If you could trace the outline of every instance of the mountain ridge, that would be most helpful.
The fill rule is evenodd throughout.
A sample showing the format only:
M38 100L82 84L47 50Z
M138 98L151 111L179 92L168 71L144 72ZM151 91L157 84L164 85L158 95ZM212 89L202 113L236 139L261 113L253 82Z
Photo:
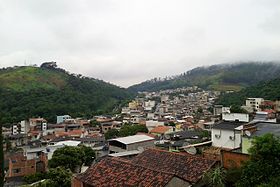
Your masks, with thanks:
M156 78L134 85L129 87L128 90L136 92L141 91L157 91L167 89L171 89L183 87L188 86L192 86L196 85L206 89L210 89L214 90L223 91L229 90L238 91L245 87L258 83L267 79L267 75L271 76L269 79L277 78L280 74L280 65L275 62L249 62L243 63L239 63L227 64L223 64L207 66L198 67L178 75L163 79Z
M280 100L280 94L279 96L280 90L280 78L276 78L276 79L265 81L260 82L255 85L248 87L243 89L238 92L224 94L220 96L216 102L216 104L221 104L225 106L230 106L235 105L240 106L245 104L245 100L250 97L255 98L259 98L257 97L263 98L266 100Z
M39 67L27 66L19 66L21 67L6 68L0 69L0 123L12 123L32 117L43 117L54 123L55 121L55 115L71 114L74 117L92 117L92 115L100 113L109 113L128 99L129 99L134 95L125 89L100 80L79 75L71 74L68 72L55 66L43 66Z

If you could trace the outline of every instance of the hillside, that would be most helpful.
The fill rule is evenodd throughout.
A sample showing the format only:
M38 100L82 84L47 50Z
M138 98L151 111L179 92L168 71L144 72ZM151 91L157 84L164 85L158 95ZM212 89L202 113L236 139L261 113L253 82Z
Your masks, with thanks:
M245 88L238 92L223 95L217 100L216 104L221 104L225 106L237 105L242 106L240 105L245 104L245 99L248 97L261 97L268 100L279 100L280 98L280 79L273 79L275 80L265 81L261 82L256 85Z
M56 115L69 114L75 117L81 117L85 116L90 117L94 114L105 112L110 112L117 106L133 95L124 89L103 81L78 75L71 74L62 69L54 67L37 67L25 66L23 67L18 67L2 69L0 71L0 123L9 123L16 122L31 117L43 117L51 121L55 121Z
M250 63L228 64L218 65L214 65L207 67L199 67L186 72L180 75L165 79L157 79L157 78L147 81L141 83L130 87L128 89L135 92L142 91L156 91L160 90L178 88L180 87L197 85L198 86L207 89L211 89L220 91L231 90L238 91L245 87L252 85L264 80L276 78L280 76L280 65L273 63L261 63L254 62Z

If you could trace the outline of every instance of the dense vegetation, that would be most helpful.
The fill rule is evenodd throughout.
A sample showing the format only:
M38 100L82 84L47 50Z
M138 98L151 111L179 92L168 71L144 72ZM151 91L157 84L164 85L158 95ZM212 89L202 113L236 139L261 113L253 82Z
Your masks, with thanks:
M120 130L115 129L111 129L107 132L105 133L105 137L107 140L110 139L118 137L124 137L134 135L140 132L148 133L148 130L146 126L142 125L134 124L135 125L129 124L124 124L121 128Z
M62 167L58 167L56 168L52 168L46 173L37 173L30 175L24 177L25 182L28 184L33 184L31 185L25 185L21 187L25 187L66 187L70 187L71 185L72 172L68 169L66 169Z
M244 103L247 97L261 97L268 100L276 100L280 99L280 94L279 96L280 90L280 79L273 79L275 80L266 81L259 83L258 84L241 90L242 91L222 95L216 102L217 104L221 104L225 106L239 105L240 106L246 103Z
M271 134L267 134L260 137L255 138L252 145L253 145L249 150L250 155L250 159L242 168L242 172L240 180L237 185L243 187L252 186L280 186L280 141L279 137L276 137Z
M161 79L157 78L129 87L129 90L136 92L139 91L155 91L167 89L171 89L183 87L196 85L203 88L208 89L221 90L219 91L232 90L237 91L245 87L258 83L258 82L279 77L280 73L280 65L273 63L239 63L241 64L215 65L207 67L199 67L191 70L180 75L168 78Z
M226 170L220 167L215 168L204 174L203 180L207 183L207 186L220 187L230 186L245 187L255 186L260 187L276 187L280 186L280 138L271 134L266 134L259 137L254 137L252 143L252 147L249 149L250 159L244 163L241 168L233 168Z
M95 153L90 147L82 146L75 147L70 146L66 146L61 148L60 148L55 151L51 159L48 164L49 168L53 168L62 167L66 169L70 169L72 172L76 172L76 170L81 168L82 165L90 166L93 161L95 158Z
M69 114L74 117L90 117L94 114L97 114L103 112L108 113L114 111L115 107L122 104L131 97L131 93L121 88L103 81L78 75L71 74L62 69L55 67L33 67L28 66L24 67L18 67L2 69L0 71L0 122L1 124L17 122L32 117L43 117L54 123L56 115Z
M57 149L54 153L51 160L50 160L48 165L49 169L46 173L37 173L30 175L24 177L24 181L28 184L36 183L36 185L31 186L59 187L71 187L71 181L72 173L79 173L82 165L90 166L95 158L95 153L92 148L88 147L82 145L82 146L73 147L67 146ZM27 187L32 185L26 185Z

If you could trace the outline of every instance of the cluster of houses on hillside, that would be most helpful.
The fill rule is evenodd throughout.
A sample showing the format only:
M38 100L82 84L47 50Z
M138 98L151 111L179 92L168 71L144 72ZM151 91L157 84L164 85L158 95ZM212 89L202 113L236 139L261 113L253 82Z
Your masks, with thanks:
M43 118L32 118L22 121L7 128L2 129L5 141L7 173L6 171L7 186L15 184L15 179L38 172L46 172L48 163L55 150L64 146L73 146L84 145L92 148L96 153L96 161L84 172L73 175L72 187L99 186L201 186L205 185L202 179L203 175L212 168L221 165L226 168L240 167L242 162L249 159L248 153L253 137L260 136L267 133L272 133L280 137L280 124L278 117L280 102L276 101L267 101L261 98L248 98L242 107L249 113L231 113L230 106L213 105L220 92L205 91L197 87L188 87L179 89L148 93L144 92L123 108L119 114L112 116L103 115L95 116L91 119L72 118L68 115L57 116L57 121L53 125ZM146 126L149 132L139 132L135 135L124 137L116 137L106 140L104 135L113 129L120 130L124 124L131 125L135 124Z

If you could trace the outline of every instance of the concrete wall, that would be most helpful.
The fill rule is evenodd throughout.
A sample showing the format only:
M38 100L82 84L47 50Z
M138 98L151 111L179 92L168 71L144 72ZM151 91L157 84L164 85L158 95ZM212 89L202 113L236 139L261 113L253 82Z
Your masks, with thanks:
M243 135L242 140L242 153L247 154L248 154L248 149L252 146L251 139L247 137L244 137Z
M211 138L212 142L212 146L225 148L229 149L233 149L237 148L241 146L241 133L240 131L228 130L212 129ZM230 137L234 137L234 139L230 139ZM221 137L216 137L215 135L219 136Z
M176 177L173 177L165 187L188 187L193 186L188 182L186 181Z
M123 149L119 147L110 145L109 147L109 151L116 152L114 153L123 152L128 151L125 149Z
M150 140L152 141L148 141L136 143L127 145L127 151L137 150L139 146L140 147L143 147L144 149L148 148L152 148L155 147L154 142L154 140Z
M260 111L260 107L259 107L264 100L263 98L248 98L246 101L246 106L256 110L256 111Z
M223 113L222 115L222 119L226 121L235 121L237 120L241 122L249 122L249 116L248 114L236 113Z
M164 126L164 122L160 122L151 120L147 121L146 122L146 127L147 127L149 131L154 128L158 126Z

